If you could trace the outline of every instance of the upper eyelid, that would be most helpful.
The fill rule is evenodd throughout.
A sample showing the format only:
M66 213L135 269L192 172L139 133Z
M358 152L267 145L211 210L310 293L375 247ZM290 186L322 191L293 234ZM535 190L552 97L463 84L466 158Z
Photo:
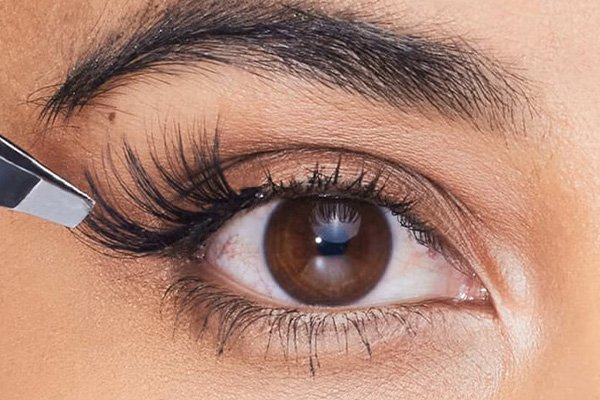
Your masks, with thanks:
M329 153L334 157L355 157L366 163L378 164L387 170L401 172L425 186L430 186L436 192L446 197L450 201L457 204L464 214L475 222L479 222L478 214L459 198L447 187L443 183L429 177L427 173L418 171L399 161L365 151L347 147L315 145L308 143L300 143L281 146L271 146L267 145L265 150L254 151L242 154L224 154L220 152L219 138L221 133L217 128L213 144L219 158L219 164L228 170L238 164L255 160L260 160L264 163L271 161L282 160L289 156L304 156L317 155L322 156ZM201 146L209 146L205 137L204 142L200 143L194 140L192 145L197 153ZM202 171L189 171L196 175ZM178 146L183 145L178 142Z
M229 186L226 176L221 176L226 170L235 169L236 165L243 165L251 160L275 164L292 155L323 160L324 154L328 154L339 161L342 155L348 158L352 156L364 163L376 164L374 174L381 170L381 165L386 165L386 169L396 169L414 181L444 195L445 190L424 176L402 165L365 153L348 149L332 147L324 149L319 147L297 145L286 148L269 149L241 155L231 155L220 158L217 132L212 147L208 149L209 144L206 140L200 143L196 142L188 149L181 148L182 142L174 144L175 148L166 149L167 155L171 150L180 160L176 167L177 160L168 157L166 165L161 164L159 157L153 152L152 158L155 166L160 173L158 178L171 187L172 193L163 199L165 193L158 188L162 185L154 180L151 170L142 165L134 149L126 145L124 151L133 183L128 185L122 177L111 156L108 161L113 174L117 175L117 181L129 199L128 211L124 214L122 210L123 204L114 204L100 186L100 180L96 175L89 173L89 181L102 213L96 212L87 221L85 232L94 239L100 231L100 238L108 241L103 243L111 248L113 242L110 238L114 233L109 230L121 230L133 240L140 241L139 237L129 232L129 226L142 223L131 216L131 206L137 207L139 211L163 219L162 215L166 215L166 221L171 221L169 215L179 219L182 213L193 219L196 211L183 208L170 202L180 197L184 202L192 200L196 192L208 180L218 183L217 192L209 192L208 197L214 193L220 193L228 199L237 199L243 203L247 202L246 198L254 193L241 193ZM152 252L162 248L163 235L178 235L174 232L167 232L153 228L150 224L143 234L151 237L156 236L156 249L148 248L144 251ZM191 154L197 165L191 165L187 157ZM174 220L168 223L175 229L179 229ZM390 199L384 204L377 204L385 206L394 202ZM147 203L154 197L158 203ZM115 221L122 227L112 225ZM385 201L382 197L378 202Z

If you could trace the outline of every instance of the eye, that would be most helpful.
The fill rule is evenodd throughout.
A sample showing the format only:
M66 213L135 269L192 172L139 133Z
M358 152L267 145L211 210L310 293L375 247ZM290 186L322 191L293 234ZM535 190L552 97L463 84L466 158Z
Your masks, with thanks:
M235 217L213 235L206 250L206 257L215 278L223 285L236 286L263 302L289 306L341 306L355 308L443 300L465 301L485 298L486 292L475 276L458 270L442 254L419 242L410 227L388 209L363 201L323 197L277 200Z
M384 347L387 339L411 337L419 331L432 339L444 331L437 326L462 328L463 318L476 320L493 312L487 291L474 272L481 265L471 245L472 212L460 201L431 180L414 171L358 152L313 149L262 152L221 161L216 143L211 149L199 144L189 159L183 145L167 158L165 167L157 156L148 170L130 147L126 147L126 170L130 171L130 180L121 178L116 167L117 183L130 201L125 203L88 179L98 206L86 223L84 233L93 242L125 256L143 257L167 263L168 283L163 299L174 305L175 325L188 324L194 337L213 339L217 356L229 351L244 359L259 356L264 360L272 357L278 362L293 358L299 366L306 365L313 376L325 357L331 360L341 354L372 355L372 343Z

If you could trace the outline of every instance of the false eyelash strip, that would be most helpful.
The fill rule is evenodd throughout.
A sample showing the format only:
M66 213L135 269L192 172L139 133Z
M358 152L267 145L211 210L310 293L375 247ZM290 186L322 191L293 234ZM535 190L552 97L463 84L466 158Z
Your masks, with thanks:
M81 230L88 243L100 245L100 249L122 256L142 257L152 255L168 255L169 251L176 249L181 253L192 253L226 222L238 213L265 203L274 198L325 197L338 196L342 198L362 200L390 209L404 227L409 228L419 243L427 245L438 250L439 244L436 236L428 226L410 215L412 203L406 199L394 202L384 199L382 193L385 187L384 173L380 170L367 180L365 171L360 172L353 180L343 180L341 174L341 158L330 173L325 173L318 162L305 180L275 181L267 169L264 180L259 186L235 190L227 181L225 170L252 159L247 155L222 161L219 152L219 140L217 131L211 144L208 140L194 140L186 147L180 135L174 144L165 144L167 156L165 162L153 151L149 168L144 165L135 150L127 142L123 146L123 163L128 176L123 176L110 149L106 154L103 180L97 174L86 170L86 179L97 204L95 210L85 221ZM126 199L119 204L113 199L120 194Z
M128 184L121 175L109 150L107 154L108 174L115 178L120 192L124 193L129 210L133 209L146 214L149 220L160 221L160 228L146 224L132 216L132 213L114 204L110 197L114 189L111 185L101 187L99 175L86 171L86 179L97 204L96 211L86 220L82 231L87 238L121 255L137 255L142 256L156 254L173 245L190 233L190 225L194 226L196 232L206 232L206 237L216 230L221 219L232 213L247 208L257 193L250 190L239 192L234 191L226 180L218 153L219 145L217 135L212 146L205 142L192 142L191 161L184 151L183 143L179 141L176 147L170 149L176 151L175 155L169 155L167 165L163 165L153 153L153 166L159 178L152 177L149 169L143 166L139 156L132 147L125 143L123 150L126 168L132 183ZM184 204L179 206L174 199L182 199Z

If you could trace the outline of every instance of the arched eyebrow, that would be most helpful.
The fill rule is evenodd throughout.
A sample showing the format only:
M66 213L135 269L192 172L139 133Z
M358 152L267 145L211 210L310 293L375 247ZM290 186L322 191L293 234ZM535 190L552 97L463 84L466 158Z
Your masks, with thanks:
M451 121L465 121L480 129L521 131L525 120L532 110L525 81L499 62L473 48L464 38L436 38L398 29L390 30L375 22L349 12L329 13L300 2L284 4L266 1L224 0L204 1L178 0L155 15L150 14L127 32L112 32L97 46L86 51L46 103L41 114L46 121L52 122L60 115L69 118L96 97L126 83L137 76L148 73L174 74L186 67L206 63L214 65L231 65L260 73L286 73L379 102L383 102L406 111L417 111L428 115L432 112Z

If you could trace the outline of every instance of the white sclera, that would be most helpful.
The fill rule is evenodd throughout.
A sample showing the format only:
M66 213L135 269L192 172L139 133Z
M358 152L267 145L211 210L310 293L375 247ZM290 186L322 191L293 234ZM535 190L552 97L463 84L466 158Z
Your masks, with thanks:
M392 253L386 271L378 284L364 297L351 306L365 307L418 302L427 300L448 299L465 300L465 293L472 293L480 288L474 288L473 278L458 271L440 254L418 243L407 228L403 227L389 211L384 210L389 226L381 229L390 229L393 238ZM213 235L206 253L210 267L225 283L240 287L261 297L269 299L271 303L292 306L300 306L272 277L264 255L263 242L270 215L280 202L274 201L243 214L238 215Z

